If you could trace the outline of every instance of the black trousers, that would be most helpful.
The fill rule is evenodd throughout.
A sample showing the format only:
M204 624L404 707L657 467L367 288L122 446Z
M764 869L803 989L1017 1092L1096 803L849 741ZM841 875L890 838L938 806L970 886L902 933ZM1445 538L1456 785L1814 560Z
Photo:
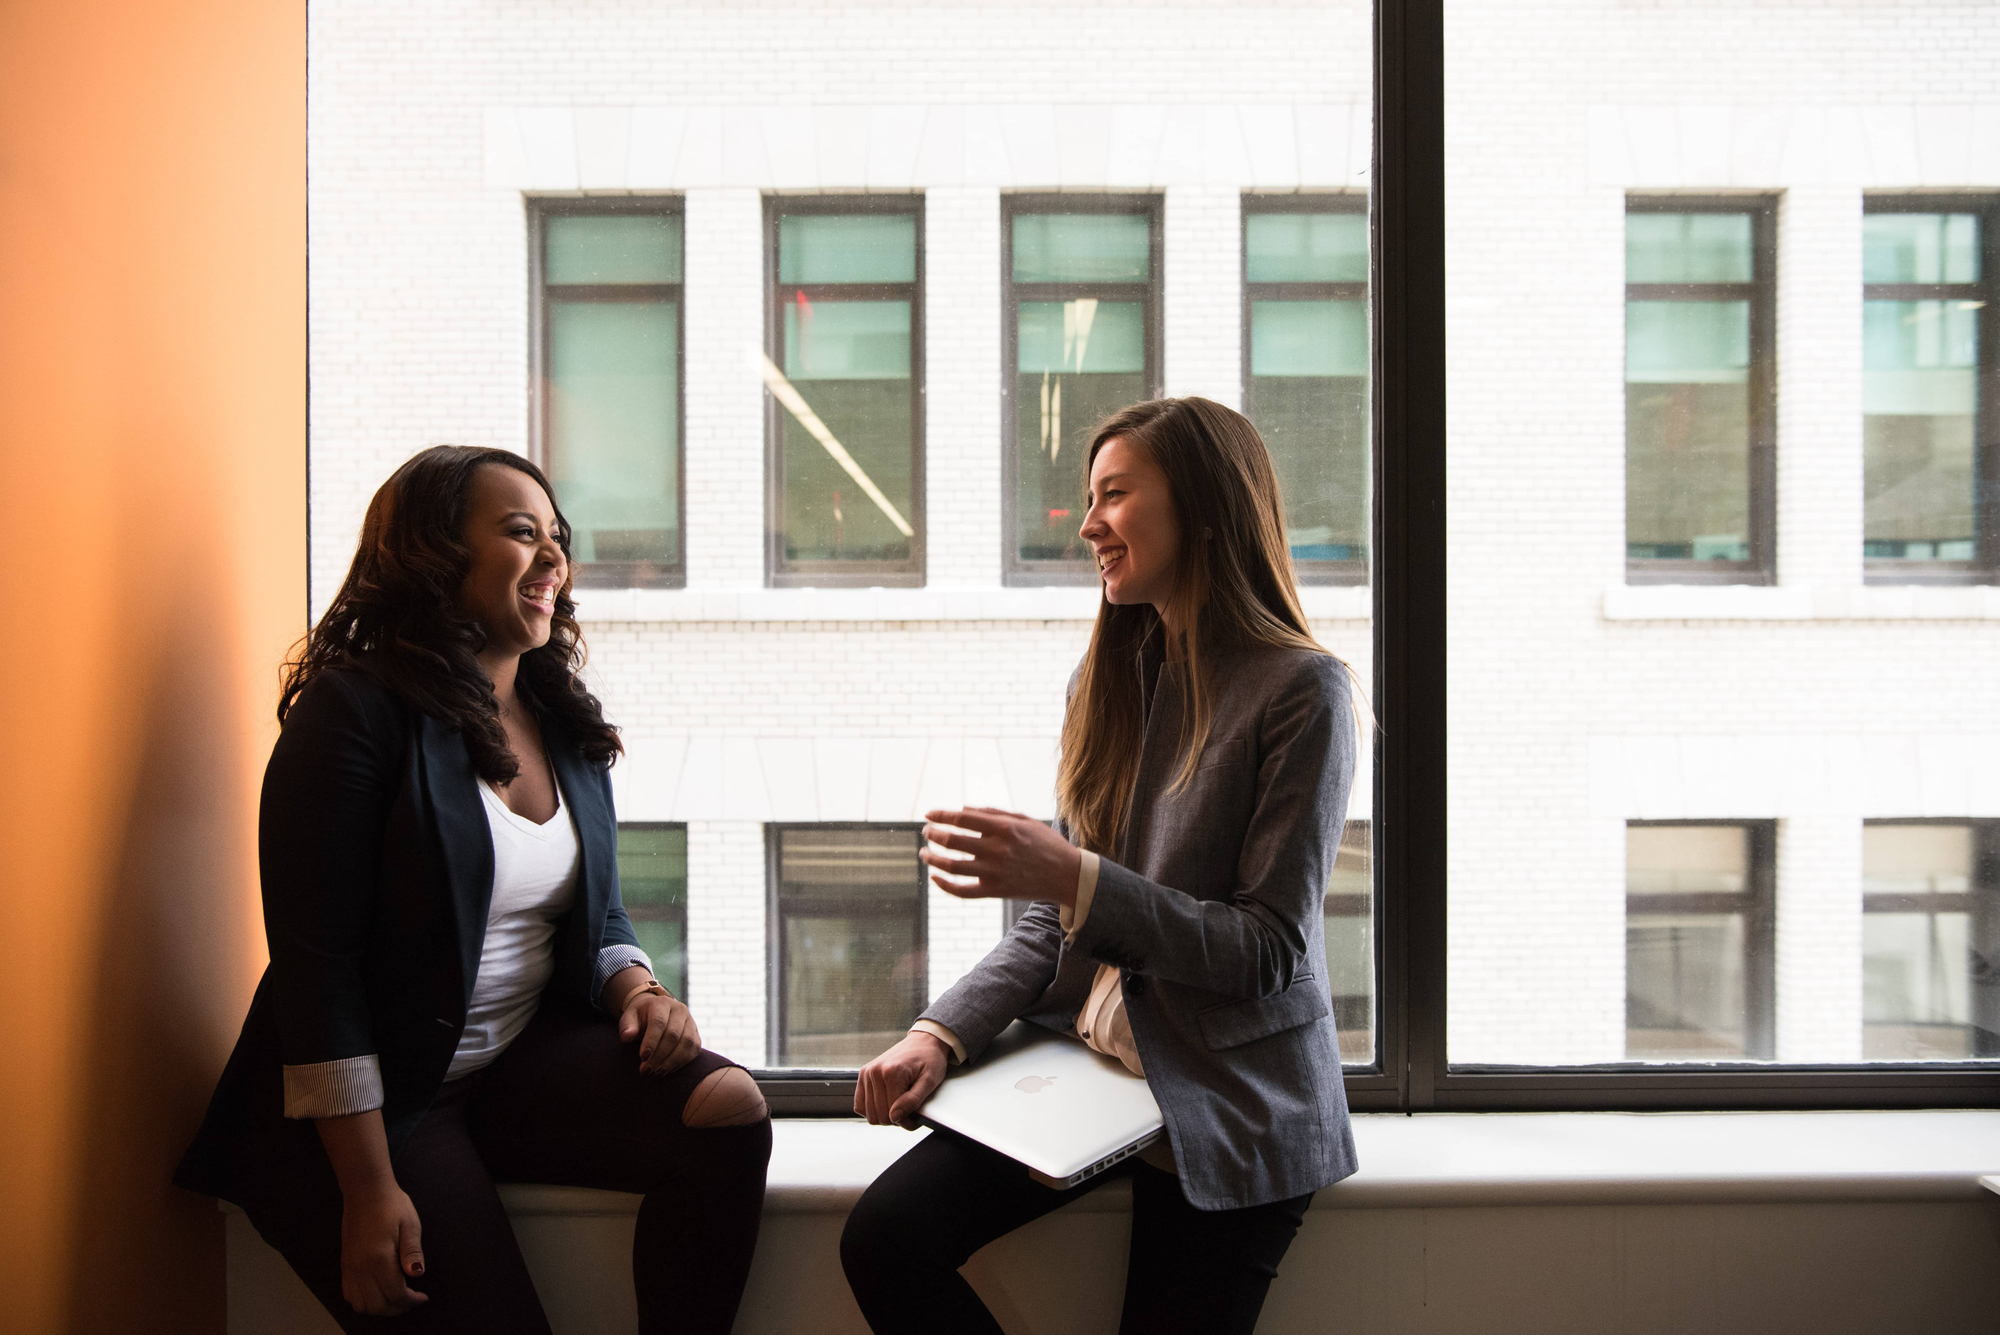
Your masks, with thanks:
M345 1331L407 1335L549 1335L550 1330L494 1184L501 1181L572 1185L642 1193L632 1257L641 1333L727 1335L735 1318L757 1238L771 1137L769 1120L738 1127L689 1129L680 1120L687 1099L702 1078L732 1063L705 1049L691 1064L665 1077L640 1074L636 1046L619 1043L615 1024L603 1016L542 1014L488 1068L446 1085L395 1163L396 1178L419 1212L426 1273L410 1283L430 1299L400 1317L370 1318L355 1314L340 1289L341 1193L323 1152L263 1201L242 1203L262 1236L286 1258Z
M1130 1176L1134 1188L1131 1246L1120 1335L1187 1332L1191 1335L1250 1335L1271 1284L1312 1200L1311 1194L1261 1206L1210 1213L1189 1205L1175 1176L1134 1160L1067 1191L1033 1182L1022 1164L952 1132L937 1130L878 1177L854 1208L841 1239L841 1260L857 1302L876 1335L1002 1335L999 1326L958 1270L978 1248L1119 1176Z

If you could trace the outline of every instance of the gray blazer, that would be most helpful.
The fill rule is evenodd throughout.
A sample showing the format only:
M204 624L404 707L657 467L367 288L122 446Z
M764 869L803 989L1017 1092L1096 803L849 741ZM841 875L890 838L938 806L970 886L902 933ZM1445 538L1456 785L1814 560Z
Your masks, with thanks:
M1179 666L1143 654L1138 667L1152 687L1134 798L1117 859L1103 858L1092 905L1074 943L1065 943L1056 905L1038 901L986 958L923 1013L958 1036L972 1059L1017 1016L1060 1030L1072 1028L1101 962L1118 966L1132 1033L1163 1117L1187 1200L1202 1210L1240 1208L1305 1194L1352 1174L1357 1167L1330 1004L1322 907L1343 826L1356 755L1354 718L1345 670L1334 658L1304 651L1254 648L1219 655L1211 733L1190 787L1174 794L1183 682Z

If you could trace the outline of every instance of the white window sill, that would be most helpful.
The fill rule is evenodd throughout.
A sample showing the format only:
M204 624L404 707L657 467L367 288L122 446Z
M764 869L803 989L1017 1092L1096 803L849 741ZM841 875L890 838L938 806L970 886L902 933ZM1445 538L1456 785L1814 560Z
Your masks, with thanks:
M927 587L923 588L577 589L578 620L593 623L668 622L809 622L1094 621L1100 594L1094 586L1021 588L971 587ZM1365 586L1308 586L1299 590L1305 611L1314 620L1367 620L1371 613L1371 591Z
M1353 1119L1362 1170L1316 1197L1314 1210L1508 1205L1752 1203L1969 1200L2000 1187L2000 1110L1891 1112L1719 1113L1364 1114ZM767 1214L845 1214L874 1177L927 1134L868 1126L855 1120L778 1120L766 1199ZM512 1214L596 1216L636 1213L639 1196L587 1189L513 1184L500 1188ZM1129 1186L1119 1181L1081 1199L1071 1209L1086 1213L1115 1213L1129 1209Z
M1604 588L1603 616L1606 621L1695 620L1803 621L2000 620L2000 586L1860 586L1636 585L1614 584Z

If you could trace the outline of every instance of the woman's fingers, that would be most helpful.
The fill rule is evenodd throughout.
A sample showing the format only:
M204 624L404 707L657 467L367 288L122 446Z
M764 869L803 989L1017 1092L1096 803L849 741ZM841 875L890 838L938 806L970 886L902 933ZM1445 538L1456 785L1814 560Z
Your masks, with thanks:
M421 1245L421 1222L413 1209L402 1223L399 1232L399 1245L402 1274L412 1277L421 1277L425 1271L424 1257Z

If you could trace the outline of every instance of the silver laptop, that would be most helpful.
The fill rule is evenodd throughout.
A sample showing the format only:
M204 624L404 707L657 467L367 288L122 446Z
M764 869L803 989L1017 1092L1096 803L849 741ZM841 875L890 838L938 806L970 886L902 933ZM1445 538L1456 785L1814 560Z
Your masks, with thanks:
M1073 1187L1149 1146L1163 1134L1163 1118L1146 1082L1117 1061L1091 1051L1080 1039L1018 1020L993 1041L976 1062L952 1070L921 1111L924 1121L958 1132L1027 1165L1035 1179L1055 1188Z

